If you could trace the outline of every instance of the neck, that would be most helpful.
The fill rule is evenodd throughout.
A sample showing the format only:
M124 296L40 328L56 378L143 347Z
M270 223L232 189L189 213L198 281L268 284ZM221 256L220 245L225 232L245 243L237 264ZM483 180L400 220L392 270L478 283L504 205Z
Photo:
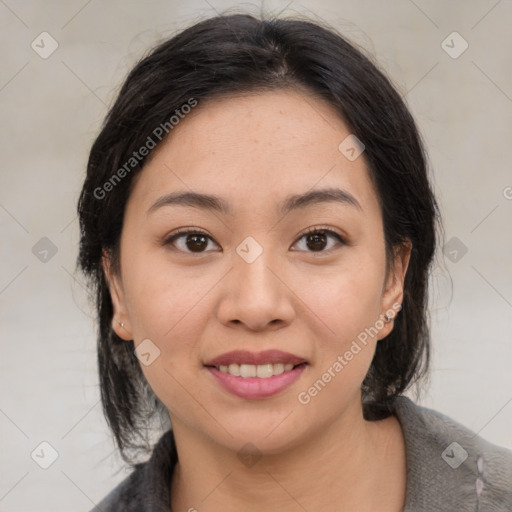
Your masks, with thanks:
M360 407L316 431L284 452L269 454L259 454L256 458L241 461L237 452L216 443L210 438L189 429L173 418L173 427L179 460L174 472L171 491L173 512L193 510L213 512L256 511L278 509L282 512L304 510L322 510L326 512L365 511L398 512L403 508L405 493L405 449L401 428L394 416L378 422L365 422Z

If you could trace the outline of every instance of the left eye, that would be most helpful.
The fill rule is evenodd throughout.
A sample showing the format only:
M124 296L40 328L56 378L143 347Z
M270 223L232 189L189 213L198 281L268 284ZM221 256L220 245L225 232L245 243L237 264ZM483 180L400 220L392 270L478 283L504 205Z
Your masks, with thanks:
M337 244L335 242L329 246L329 239L333 240L334 238L339 244L344 244L344 240L338 234L331 230L325 229L320 229L316 228L307 232L299 238L299 242L300 240L305 239L307 248L311 249L311 252L325 252Z

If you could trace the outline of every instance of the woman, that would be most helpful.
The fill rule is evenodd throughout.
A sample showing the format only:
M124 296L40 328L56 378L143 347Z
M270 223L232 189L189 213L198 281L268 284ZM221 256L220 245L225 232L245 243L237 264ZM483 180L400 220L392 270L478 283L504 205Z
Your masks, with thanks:
M402 394L428 370L429 332L426 317L428 271L435 251L439 212L427 175L424 151L415 123L395 88L370 60L335 32L306 20L259 20L247 15L228 15L202 21L153 49L130 73L93 146L79 205L82 236L79 263L96 288L99 320L99 364L103 409L125 461L132 462L127 453L140 447L151 416L160 416L164 431L148 462L136 464L133 472L97 506L97 511L154 511L397 511L511 510L512 452L492 445L444 415L418 406Z

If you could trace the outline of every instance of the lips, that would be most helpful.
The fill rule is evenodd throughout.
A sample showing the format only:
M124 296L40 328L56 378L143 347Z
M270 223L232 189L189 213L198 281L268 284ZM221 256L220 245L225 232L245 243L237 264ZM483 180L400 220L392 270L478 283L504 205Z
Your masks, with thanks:
M299 356L289 353L277 350L268 350L256 353L247 351L234 351L223 354L205 363L205 366L219 368L224 365L228 367L233 364L240 365L265 365L274 364L291 365L296 366L302 363L308 363L305 359Z
M223 354L207 362L204 366L215 379L227 391L241 398L248 399L263 399L279 394L294 383L300 376L308 364L305 359L297 355L277 350L269 350L256 353L245 351L234 351Z

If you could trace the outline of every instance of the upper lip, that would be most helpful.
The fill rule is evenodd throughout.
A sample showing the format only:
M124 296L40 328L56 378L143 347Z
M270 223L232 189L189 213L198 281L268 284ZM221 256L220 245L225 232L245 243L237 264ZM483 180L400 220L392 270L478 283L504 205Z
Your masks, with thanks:
M223 365L228 366L231 364L243 364L258 365L270 363L277 363L297 365L307 361L305 359L296 355L278 350L267 350L259 352L252 352L244 350L236 350L221 355L205 363L205 366L215 366L217 367Z

